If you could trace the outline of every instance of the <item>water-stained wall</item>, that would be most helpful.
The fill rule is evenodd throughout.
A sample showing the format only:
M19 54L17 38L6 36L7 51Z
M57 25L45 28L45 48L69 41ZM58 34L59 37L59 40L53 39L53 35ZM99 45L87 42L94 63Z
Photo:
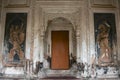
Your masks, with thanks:
M29 59L29 60L34 62L33 67L35 67L36 60L37 61L43 62L44 60L44 53L46 53L45 48L50 48L50 46L45 46L47 42L48 41L43 41L49 36L49 32L50 31L46 32L48 28L48 23L49 21L59 17L62 17L70 21L72 25L71 36L72 37L70 41L72 46L69 47L74 48L72 47L77 48L69 51L72 52L70 53L75 52L77 58L77 62L85 62L89 64L96 63L97 63L96 56L95 44L94 21L94 13L111 13L115 15L116 32L117 38L116 52L115 56L118 56L117 59L120 59L120 53L119 55L120 49L120 39L119 35L120 29L120 4L119 0L73 0L47 0L22 0L18 1L14 0L2 0L2 7L0 4L0 11L1 15L0 20L0 54L1 56L6 53L3 51L5 50L4 43L6 19L6 14L9 13L27 13L27 24L26 33L25 52L25 59ZM0 61L2 61L5 58L0 57L1 60ZM10 70L12 69L7 69L6 73ZM54 30L55 30L56 26L55 28L51 28ZM2 62L2 65L4 65ZM47 36L46 34L47 32Z

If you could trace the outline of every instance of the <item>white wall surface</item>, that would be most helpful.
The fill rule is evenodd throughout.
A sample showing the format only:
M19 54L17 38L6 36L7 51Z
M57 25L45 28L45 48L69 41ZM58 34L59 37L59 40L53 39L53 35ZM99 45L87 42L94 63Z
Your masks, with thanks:
M2 12L1 12L1 5L0 8L0 12L2 15L1 19L0 20L0 43L0 56L4 51L3 52L4 48L3 45L4 35L5 21L6 13L11 12L27 12L28 14L27 24L26 43L25 57L34 61L34 62L39 61L43 61L44 54L43 56L44 50L44 41L43 41L46 29L48 24L47 25L48 20L51 20L57 17L63 17L69 20L73 25L73 27L76 33L76 41L77 41L76 45L77 61L80 62L80 61L89 63L90 65L90 61L93 56L95 53L94 33L94 31L93 12L101 12L105 13L109 12L115 13L116 18L117 17L116 21L117 27L116 27L117 32L118 58L120 61L120 39L119 35L120 31L120 1L118 0L58 0L18 0L20 1L12 0L2 0L4 4L3 5ZM118 2L116 1L119 1L119 7L117 4Z

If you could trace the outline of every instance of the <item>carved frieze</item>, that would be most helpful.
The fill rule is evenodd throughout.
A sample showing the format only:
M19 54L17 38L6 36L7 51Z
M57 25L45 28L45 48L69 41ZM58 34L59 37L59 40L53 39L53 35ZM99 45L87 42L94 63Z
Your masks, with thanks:
M103 8L113 8L117 7L116 3L117 5L116 0L91 0L91 5L92 7Z
M31 0L5 0L4 3L5 4L4 7L9 8L20 8L29 7L29 5Z

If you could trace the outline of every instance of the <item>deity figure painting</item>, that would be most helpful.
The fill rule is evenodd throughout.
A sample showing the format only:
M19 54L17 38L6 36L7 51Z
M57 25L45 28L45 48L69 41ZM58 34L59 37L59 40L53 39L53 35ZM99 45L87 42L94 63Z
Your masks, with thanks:
M8 57L9 55L9 61L18 61L22 60L24 56L24 52L22 50L20 45L22 44L25 39L25 34L23 29L23 25L22 25L18 27L19 26L15 26L12 25L11 29L10 27L10 34L9 41L13 46L10 50Z
M95 32L95 36L96 50L96 54L99 67L100 66L108 66L112 64L114 60L113 57L113 56L115 52L115 50L113 46L116 45L116 32L115 19L115 15L111 13L94 13L94 18Z
M26 24L27 20L27 13L7 13L6 18L5 32L4 41L5 52L4 54L5 60L4 60L6 65L10 66L11 65L15 65L12 63L16 63L15 64L20 62L24 59L25 51L25 44L26 34L26 30L27 22Z

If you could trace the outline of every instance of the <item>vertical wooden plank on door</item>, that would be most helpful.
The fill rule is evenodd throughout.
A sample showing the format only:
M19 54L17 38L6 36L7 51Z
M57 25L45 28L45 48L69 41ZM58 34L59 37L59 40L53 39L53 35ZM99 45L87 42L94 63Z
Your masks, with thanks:
M52 57L51 68L54 69L62 70L63 68L63 70L68 69L69 69L69 31L52 31L52 37L51 35L52 43Z

